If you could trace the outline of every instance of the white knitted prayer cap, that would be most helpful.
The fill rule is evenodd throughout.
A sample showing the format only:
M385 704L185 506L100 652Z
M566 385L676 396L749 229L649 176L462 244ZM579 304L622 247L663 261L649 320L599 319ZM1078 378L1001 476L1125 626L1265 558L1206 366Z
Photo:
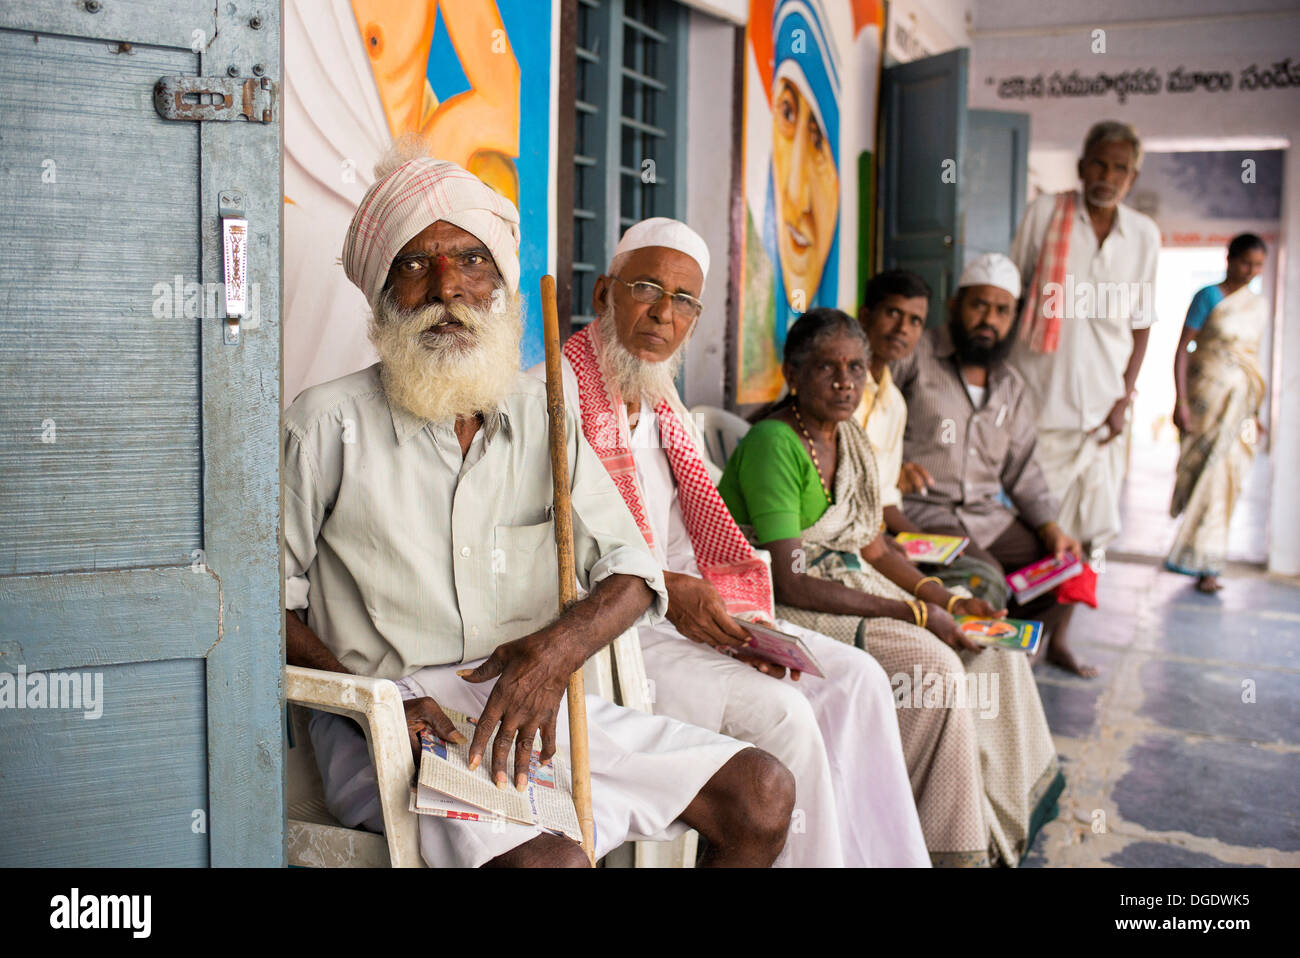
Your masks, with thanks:
M615 249L614 257L647 247L663 247L681 252L695 260L700 267L704 279L708 279L709 253L707 245L701 236L683 222L665 217L653 217L641 221L628 228Z
M1021 291L1021 279L1019 271L1009 257L999 253L985 253L968 263L959 279L958 288L980 285L990 285L1003 289L1012 295L1014 299L1019 299Z

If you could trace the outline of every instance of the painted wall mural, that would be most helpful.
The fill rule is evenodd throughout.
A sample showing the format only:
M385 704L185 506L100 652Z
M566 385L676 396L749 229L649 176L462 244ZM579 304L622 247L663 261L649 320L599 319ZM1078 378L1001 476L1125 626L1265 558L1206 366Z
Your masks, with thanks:
M870 242L870 215L859 216L860 204L869 209L879 79L882 12L879 0L751 0L745 48L744 137L745 230L737 361L737 403L748 404L775 399L783 386L780 363L787 329L801 313L818 305L854 309L864 279L858 264Z
M428 137L437 156L464 166L519 206L521 218L521 290L529 300L522 349L524 367L542 359L541 312L536 300L539 278L554 267L552 166L555 134L556 7L542 0L289 0L286 4L286 237L285 403L304 387L358 369L375 359L365 338L364 301L349 286L336 262L351 214L371 180L374 163L395 138L411 132Z

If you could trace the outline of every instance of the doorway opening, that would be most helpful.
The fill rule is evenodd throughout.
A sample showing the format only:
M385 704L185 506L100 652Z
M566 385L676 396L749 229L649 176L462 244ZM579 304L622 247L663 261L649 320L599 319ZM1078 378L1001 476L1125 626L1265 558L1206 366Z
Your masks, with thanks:
M1281 184L1284 150L1148 153L1144 159L1142 174L1131 200L1136 208L1155 218L1163 233L1156 284L1156 316L1137 385L1138 395L1133 405L1126 477L1121 499L1121 534L1108 548L1108 555L1164 561L1183 519L1170 517L1169 509L1179 451L1179 435L1171 420L1176 396L1172 364L1189 305L1196 292L1225 278L1226 247L1235 234L1254 232L1269 246L1265 269L1248 287L1268 302L1271 321L1262 334L1258 358L1267 389L1258 417L1266 432L1258 438L1254 459L1232 515L1226 562L1262 567L1267 563L1272 469L1269 451L1273 402L1273 345L1276 337L1280 250ZM1243 160L1251 160L1252 177L1242 178ZM1265 178L1258 177L1260 163L1265 165Z

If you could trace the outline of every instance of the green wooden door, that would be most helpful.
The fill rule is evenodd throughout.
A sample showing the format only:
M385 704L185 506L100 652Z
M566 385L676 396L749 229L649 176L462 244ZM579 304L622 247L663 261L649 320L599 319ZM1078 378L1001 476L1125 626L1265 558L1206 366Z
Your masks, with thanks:
M938 325L946 313L946 304L962 267L963 160L967 120L967 75L969 51L964 48L885 69L882 76L882 110L883 134L880 192L883 208L882 250L884 268L909 268L923 277L933 290L928 325Z

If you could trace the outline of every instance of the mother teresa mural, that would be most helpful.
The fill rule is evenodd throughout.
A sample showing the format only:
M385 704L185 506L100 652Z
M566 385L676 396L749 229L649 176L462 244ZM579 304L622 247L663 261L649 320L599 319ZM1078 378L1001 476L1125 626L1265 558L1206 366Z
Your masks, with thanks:
M744 161L746 224L736 398L741 404L769 401L781 391L780 361L788 328L801 313L815 306L852 307L857 301L859 245L864 251L870 236L859 234L859 196L869 211L870 152L874 141L880 50L881 9L878 0L752 0L746 47ZM866 171L867 180L859 184L859 169Z
M285 0L285 302L284 401L287 405L304 387L351 372L375 361L365 334L367 308L336 263L352 213L372 180L373 164L395 138L412 132L429 138L438 157L461 165L518 206L521 220L521 290L534 301L540 276L552 269L554 184L551 177L556 112L552 97L558 38L558 4L529 0ZM526 311L522 356L525 367L541 359L540 307Z

